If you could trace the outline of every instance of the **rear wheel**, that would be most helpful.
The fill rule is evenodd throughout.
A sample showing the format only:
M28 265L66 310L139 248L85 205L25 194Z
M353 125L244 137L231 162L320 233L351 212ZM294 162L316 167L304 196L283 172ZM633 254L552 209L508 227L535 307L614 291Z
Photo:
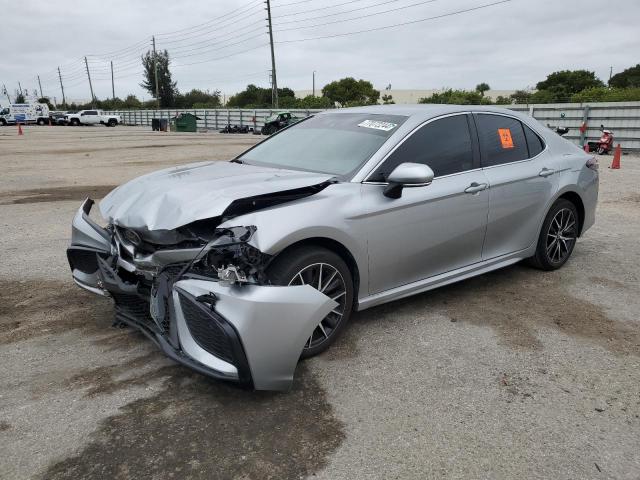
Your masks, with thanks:
M301 285L309 285L336 301L338 305L318 324L305 344L301 357L306 358L316 355L326 350L341 333L349 319L352 311L354 294L353 280L350 270L342 258L335 253L325 248L313 246L302 246L283 253L277 258L269 268L267 274L273 284L290 286Z
M115 127L117 124L118 123L117 120L112 118L108 120L108 126L111 127Z
M262 134L265 135L270 135L274 133L275 133L276 129L275 126L271 125L265 125L262 129Z
M600 146L599 148L598 146L597 153L600 155L604 155L606 151L606 149L604 147Z
M41 118L40 117L37 121L37 124L41 126L45 125L45 120Z
M577 240L579 226L577 209L573 203L565 199L559 199L553 204L546 217L542 227L538 241L535 255L529 259L529 263L538 268L545 270L554 270L559 268L564 265L571 255Z

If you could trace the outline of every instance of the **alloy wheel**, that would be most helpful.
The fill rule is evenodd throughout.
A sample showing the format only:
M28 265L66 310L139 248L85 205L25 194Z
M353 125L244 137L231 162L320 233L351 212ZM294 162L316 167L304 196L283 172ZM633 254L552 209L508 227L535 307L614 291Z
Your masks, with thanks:
M567 208L563 208L557 212L550 223L546 241L545 249L548 260L554 264L559 264L565 261L570 254L575 243L577 235L576 224L576 220L573 212Z
M328 340L342 320L346 309L346 303L347 293L345 281L339 271L331 265L326 263L315 263L307 266L294 275L288 285L290 286L303 285L310 285L339 304L318 324L305 344L304 348L308 349L316 347Z

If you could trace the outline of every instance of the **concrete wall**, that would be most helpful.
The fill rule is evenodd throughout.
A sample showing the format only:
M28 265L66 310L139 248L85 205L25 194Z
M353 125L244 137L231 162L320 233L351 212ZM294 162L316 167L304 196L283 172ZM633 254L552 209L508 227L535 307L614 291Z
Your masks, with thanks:
M569 127L571 132L565 137L578 144L580 140L580 127L586 115L587 121L587 140L597 140L600 136L600 124L613 131L616 144L620 143L625 150L640 150L640 102L612 102L608 103L570 104L511 105L506 108L530 114L545 125ZM117 111L125 124L150 126L152 117L170 118L181 112L191 112L199 117L198 128L210 130L219 130L228 124L235 125L247 125L251 128L258 129L264 125L264 120L277 110L263 109L208 109L204 110L167 109L163 110L141 110ZM294 115L304 117L321 110L290 110Z

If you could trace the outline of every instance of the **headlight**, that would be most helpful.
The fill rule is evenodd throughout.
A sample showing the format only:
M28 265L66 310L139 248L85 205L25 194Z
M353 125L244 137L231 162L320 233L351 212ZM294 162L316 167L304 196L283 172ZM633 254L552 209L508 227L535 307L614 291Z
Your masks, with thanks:
M255 226L240 226L236 227L215 229L216 237L207 244L193 262L187 273L216 278L220 281L229 284L254 283L263 284L267 281L264 271L271 257L261 252L256 248L248 243L253 237L257 229Z

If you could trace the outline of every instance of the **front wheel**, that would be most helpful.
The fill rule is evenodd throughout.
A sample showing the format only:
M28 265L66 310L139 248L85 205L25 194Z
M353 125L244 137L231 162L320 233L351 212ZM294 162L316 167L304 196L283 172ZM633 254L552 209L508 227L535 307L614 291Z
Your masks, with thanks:
M597 151L598 155L604 155L606 153L606 149L604 147L600 146L601 147L598 147Z
M266 125L262 128L261 133L264 135L270 135L274 133L275 133L276 129L275 126L271 125Z
M79 126L80 123L79 120L74 118L75 119L71 119L70 124L70 125L75 126Z
M332 251L325 248L313 246L304 246L293 248L277 257L268 269L267 274L273 284L285 286L310 285L338 303L335 309L330 312L316 327L304 345L301 357L306 358L317 355L327 349L340 334L349 320L353 307L354 289L352 276L348 267L342 258Z
M577 240L579 226L577 209L573 203L565 199L559 199L553 204L546 217L542 227L538 241L535 255L529 259L529 263L535 267L544 270L554 270L559 268L564 265L571 255Z
M109 119L107 125L110 127L115 127L117 124L118 123L116 119Z
M41 118L40 117L37 121L37 124L40 126L44 126L45 124L45 120Z

